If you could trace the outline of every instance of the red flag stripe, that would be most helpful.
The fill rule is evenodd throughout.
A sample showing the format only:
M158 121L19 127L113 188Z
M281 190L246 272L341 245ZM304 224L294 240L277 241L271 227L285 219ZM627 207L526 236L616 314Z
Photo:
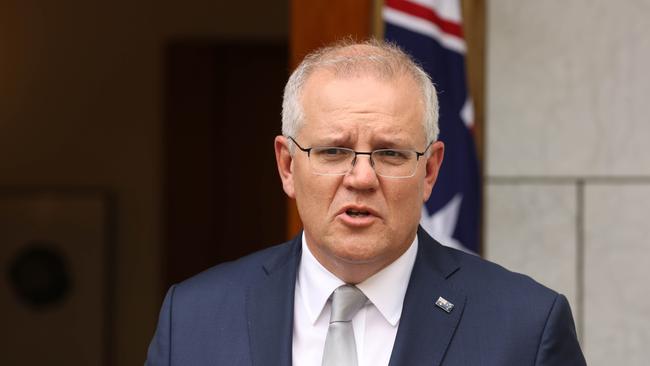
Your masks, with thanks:
M405 0L385 0L385 5L389 7L417 17L425 19L435 24L444 32L463 39L463 32L461 24L452 22L441 18L434 10L412 2Z

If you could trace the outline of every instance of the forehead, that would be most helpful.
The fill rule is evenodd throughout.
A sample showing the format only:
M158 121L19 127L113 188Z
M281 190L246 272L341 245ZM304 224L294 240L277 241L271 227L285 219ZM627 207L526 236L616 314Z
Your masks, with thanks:
M366 136L382 139L407 140L414 143L425 138L423 122L424 114L424 105L419 87L412 77L405 75L386 77L370 74L348 75L337 75L325 68L314 72L305 83L301 98L304 114L304 124L301 130L317 137L331 137L355 139Z

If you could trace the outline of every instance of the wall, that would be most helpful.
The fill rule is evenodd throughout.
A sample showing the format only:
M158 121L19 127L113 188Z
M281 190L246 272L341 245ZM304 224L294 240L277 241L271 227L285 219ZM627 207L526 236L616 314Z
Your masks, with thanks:
M566 294L570 300L588 363L595 366L612 364L643 365L650 356L650 328L648 321L650 298L646 279L650 277L650 152L647 145L650 134L650 118L647 111L650 88L650 17L650 2L641 0L620 2L579 0L573 1L496 0L488 2L486 168L486 256L515 270L529 273L543 283Z
M287 39L287 1L224 2L193 0L180 2L118 1L109 2L67 1L21 1L1 0L0 5L0 168L0 186L73 187L91 186L109 189L116 194L118 214L116 240L116 300L114 307L116 337L113 350L115 365L141 365L156 322L161 299L160 276L161 250L162 132L164 46L170 40L179 38L262 39Z

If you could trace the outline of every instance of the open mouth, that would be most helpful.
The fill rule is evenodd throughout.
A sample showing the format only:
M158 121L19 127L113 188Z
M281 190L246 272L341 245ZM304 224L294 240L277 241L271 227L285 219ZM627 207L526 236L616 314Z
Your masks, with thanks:
M346 209L346 214L352 217L365 217L370 215L370 213L366 211L360 211L349 209L347 211Z

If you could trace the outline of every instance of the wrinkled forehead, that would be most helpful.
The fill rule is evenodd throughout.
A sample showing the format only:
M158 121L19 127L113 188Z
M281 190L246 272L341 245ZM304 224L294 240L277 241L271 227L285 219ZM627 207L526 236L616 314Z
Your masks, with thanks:
M423 108L425 102L423 99L420 87L414 77L407 73L389 73L373 68L362 68L355 64L355 67L345 68L332 68L325 66L319 67L315 69L309 74L304 82L301 92L300 99L303 105L305 96L323 88L327 84L338 81L345 81L348 83L362 82L367 79L371 79L379 82L395 91L395 93L415 95L417 97L413 101L414 106Z
M319 134L343 137L345 130L350 134L349 126L353 125L363 130L372 131L372 135L391 137L396 139L404 134L413 135L411 138L426 140L426 132L424 128L424 104L416 82L409 75L395 75L390 78L369 73L343 74L324 68L313 73L305 84L301 98L304 114L301 129L308 126L311 132L315 127Z
M373 63L363 64L356 63L345 66L339 63L330 65L329 64L321 65L313 69L304 82L303 87L303 95L305 89L309 88L318 87L332 81L346 81L350 82L361 81L365 79L372 79L392 88L398 91L408 92L410 94L417 94L422 100L422 90L417 80L412 74L400 69L389 67L382 67L383 64L377 64Z

